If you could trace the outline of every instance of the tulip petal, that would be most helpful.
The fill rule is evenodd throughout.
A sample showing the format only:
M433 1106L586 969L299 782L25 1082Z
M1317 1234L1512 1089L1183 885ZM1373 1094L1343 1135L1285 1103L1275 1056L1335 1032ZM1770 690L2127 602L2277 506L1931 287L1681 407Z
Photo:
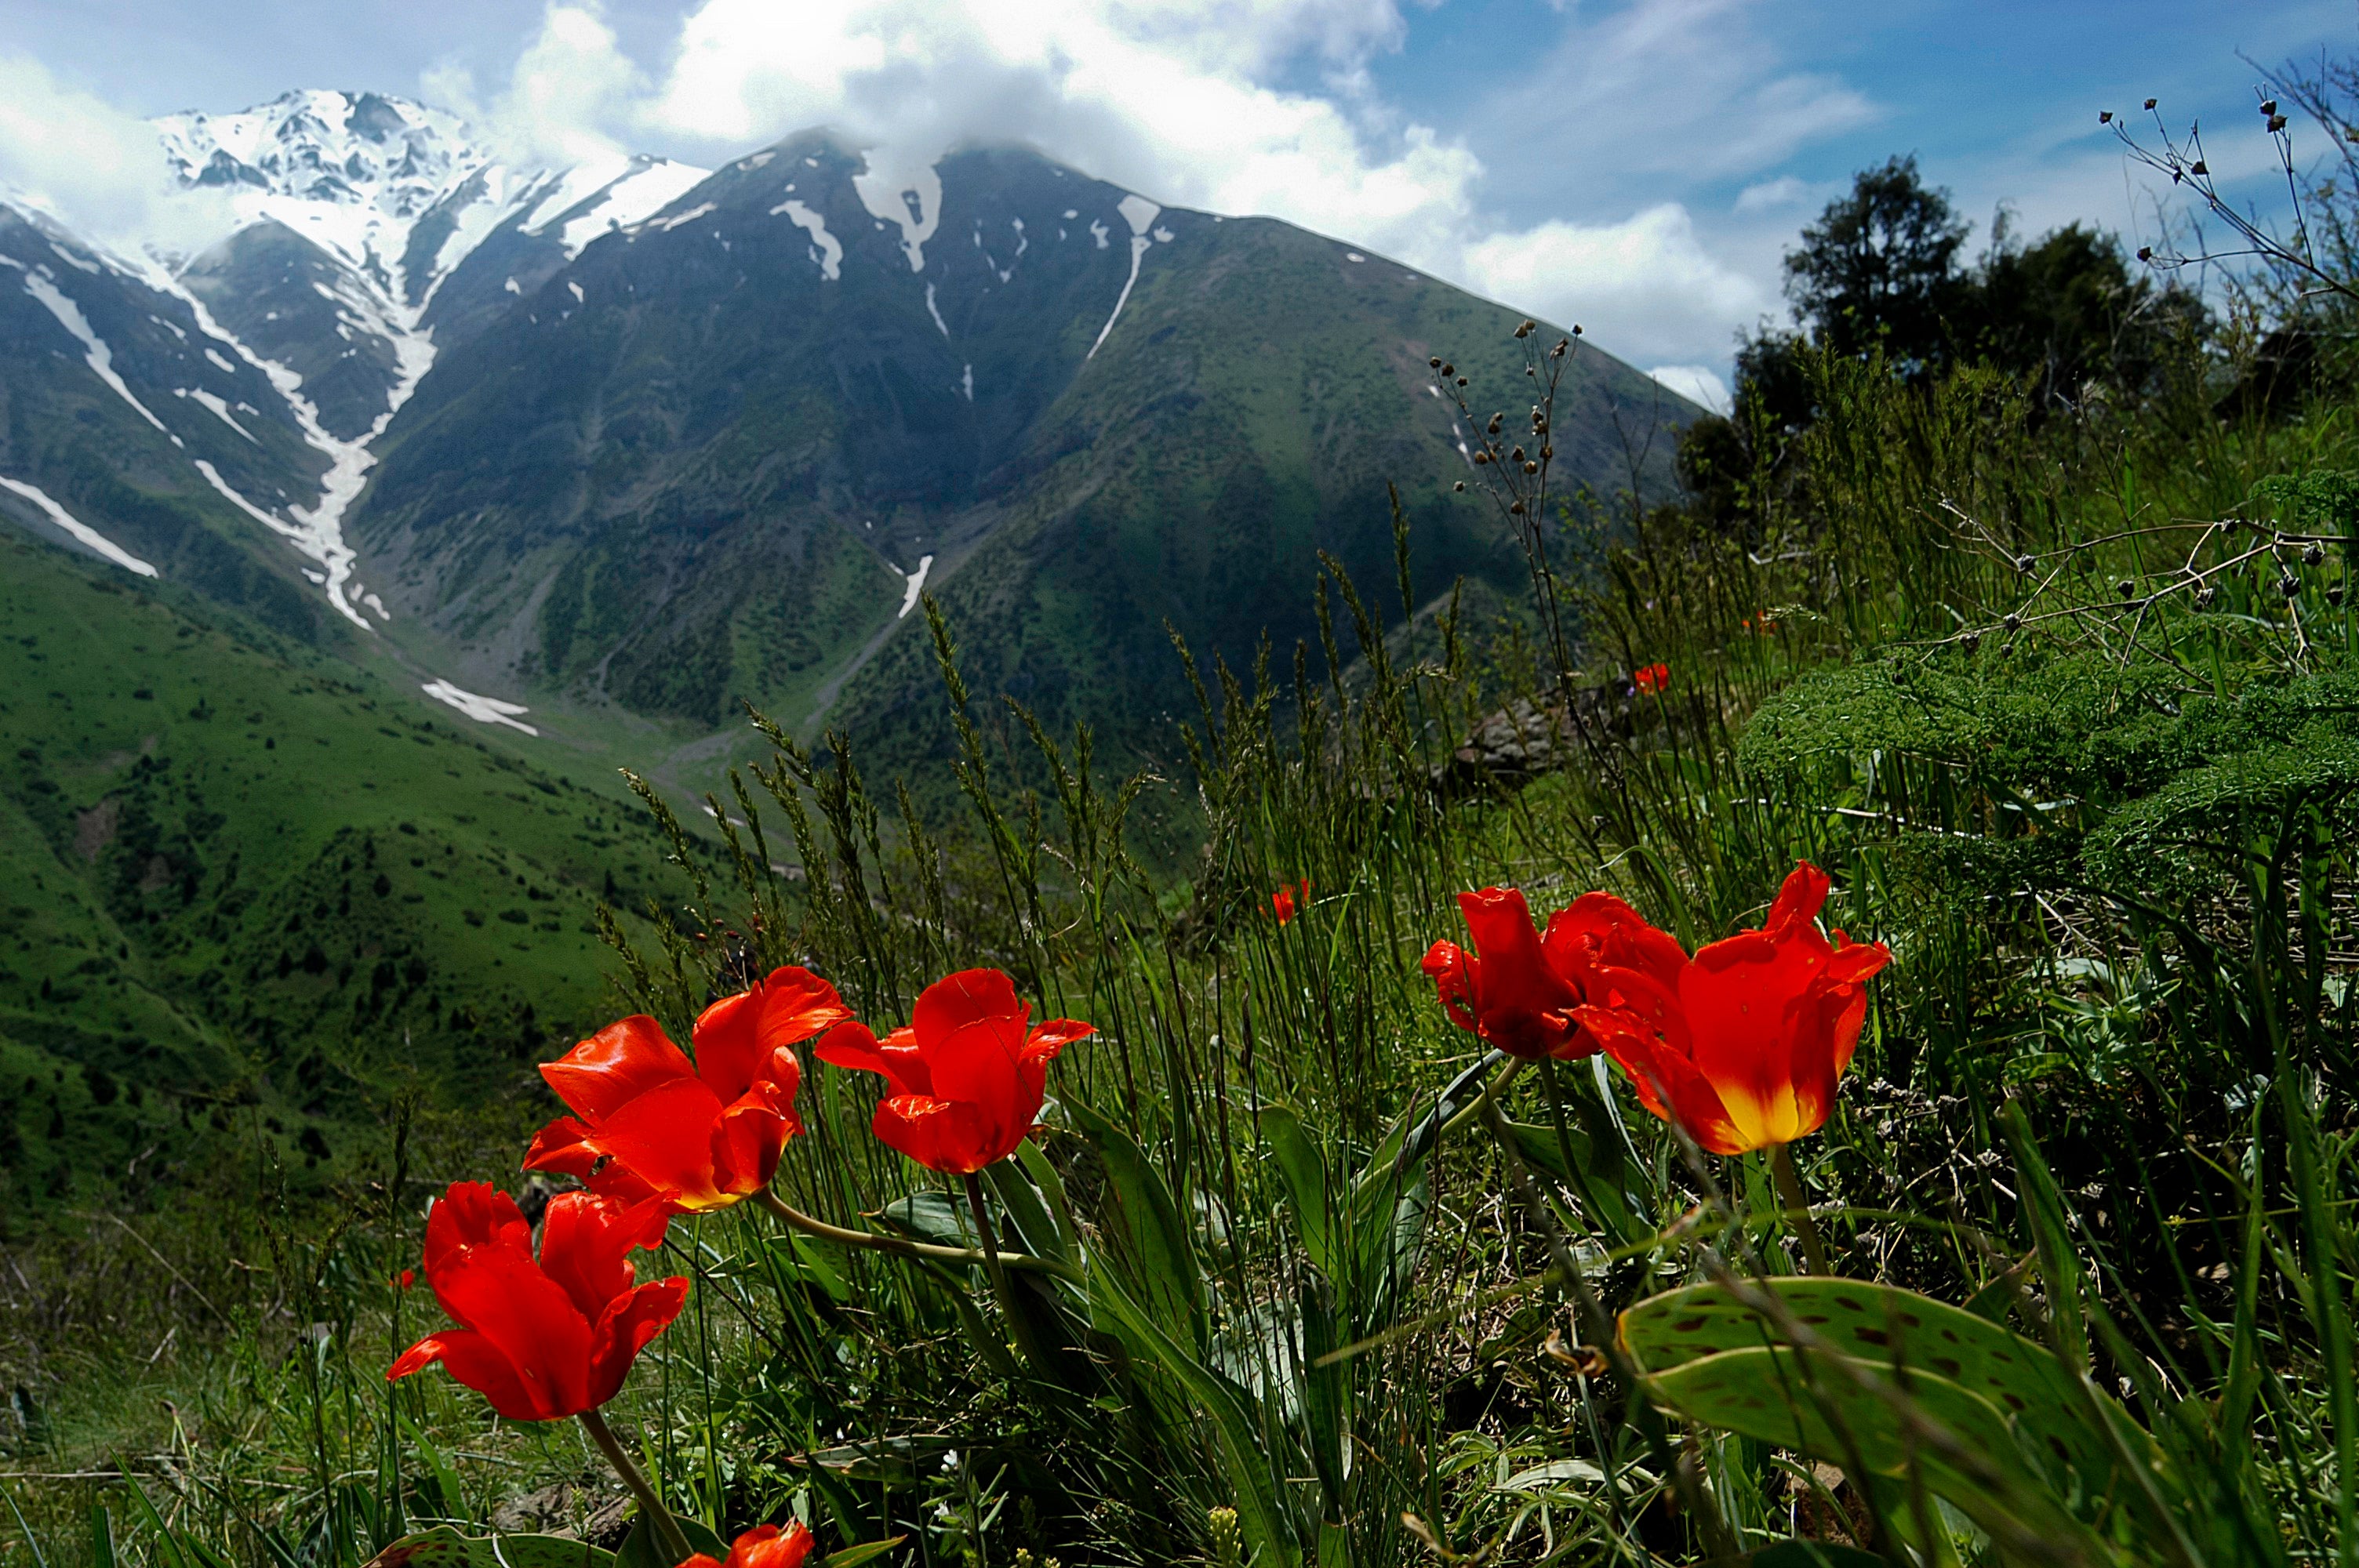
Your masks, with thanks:
M1580 1011L1581 1021L1627 1077L1645 1108L1659 1119L1680 1125L1700 1146L1713 1153L1738 1153L1759 1145L1747 1142L1714 1088L1682 1054L1669 1047L1627 1010L1584 1006Z
M891 1094L930 1093L930 1076L908 1031L898 1031L882 1044L865 1024L852 1021L832 1029L812 1050L818 1059L844 1069L875 1072L886 1077Z
M411 1346L387 1369L387 1382L406 1378L440 1361L458 1381L484 1396L503 1418L518 1421L546 1421L578 1412L559 1410L546 1404L536 1389L527 1384L508 1357L483 1334L462 1329L426 1337Z
M453 1257L466 1249L497 1245L516 1249L530 1259L530 1229L512 1197L484 1183L454 1182L429 1210L422 1259L429 1280Z
M671 1080L692 1075L692 1065L653 1019L636 1014L610 1025L578 1044L564 1056L539 1068L544 1079L575 1114L593 1125L619 1111L627 1102Z
M633 1250L660 1246L668 1227L671 1206L660 1195L629 1203L600 1195L569 1193L551 1198L543 1217L539 1261L541 1271L564 1289L586 1322L595 1322L612 1301L631 1288L636 1275L628 1256Z
M504 1245L466 1248L443 1266L429 1271L429 1281L446 1312L510 1365L538 1407L564 1416L590 1407L586 1399L590 1325L566 1290L539 1269L527 1252Z
M1496 1048L1527 1061L1549 1055L1573 1057L1593 1054L1595 1047L1585 1043L1571 1012L1582 1000L1578 990L1549 965L1523 893L1516 889L1489 888L1458 895L1462 912L1475 943L1476 954L1465 966L1479 1036Z
M574 1117L563 1117L551 1121L535 1135L521 1163L522 1170L550 1172L587 1179L602 1156L590 1143L592 1130Z
M619 1390L637 1355L677 1317L684 1304L690 1283L685 1277L672 1277L636 1287L609 1303L590 1336L588 1385L593 1405L611 1400Z
M725 1568L800 1568L814 1548L814 1537L799 1521L793 1521L783 1530L775 1526L759 1526L742 1534L734 1541Z
M619 1196L638 1189L668 1195L686 1208L711 1206L716 1197L712 1162L712 1141L723 1106L703 1080L688 1076L673 1079L629 1101L592 1130L582 1144L612 1161L593 1180L593 1186Z
M912 1026L925 1057L934 1098L971 1107L985 1147L995 1148L994 1160L1013 1150L1038 1115L1040 1099L1018 1070L1018 1061L1028 1039L1029 1008L1016 997L1011 977L999 970L973 969L952 974L925 989L913 1009Z
M944 1173L963 1175L980 1171L1010 1151L994 1148L989 1134L972 1105L916 1095L892 1097L879 1103L871 1128L878 1140L920 1164Z
M777 1049L797 1044L851 1019L833 985L800 967L786 966L774 970L766 979L745 992L714 1002L698 1018L693 1033L697 1072L723 1102L737 1100L770 1066Z

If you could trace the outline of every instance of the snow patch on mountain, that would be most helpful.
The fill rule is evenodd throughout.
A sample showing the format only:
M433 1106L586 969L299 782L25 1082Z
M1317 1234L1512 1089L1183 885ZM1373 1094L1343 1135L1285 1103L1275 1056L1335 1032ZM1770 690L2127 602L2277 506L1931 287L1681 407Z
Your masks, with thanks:
M917 604L935 557L932 554L921 556L918 570L907 575L904 600L896 618L905 618Z
M110 561L143 577L155 578L159 575L153 566L129 554L96 531L73 517L42 490L28 482L0 476L0 487L30 502L55 524L82 544Z
M1118 211L1132 230L1130 272L1113 310L1084 360L1093 359L1114 328L1137 280L1144 255L1157 241L1148 232L1161 211L1159 204L1134 193L1125 195L1117 205ZM1091 230L1097 235L1101 249L1105 247L1106 232L1093 222Z
M929 164L901 174L888 168L872 166L853 178L853 184L864 208L878 220L895 224L902 231L902 247L914 274L924 271L923 246L938 231L941 210L941 182L938 171Z
M175 389L175 395L193 401L206 408L251 443L260 445L256 439L233 414L227 402L218 395L201 388L197 389Z
M570 262L590 243L612 230L633 228L673 203L708 178L709 170L663 158L638 157L621 163L601 163L569 171L560 178L558 192L541 203L523 226L527 233L538 233L562 218L557 241ZM573 199L557 205L568 194Z
M823 279L833 282L840 278L843 249L840 241L828 231L822 215L798 200L789 199L768 210L771 216L785 215L794 224L806 230L812 236L812 254L821 268ZM929 285L929 306L932 287Z
M421 685L420 690L480 722L503 724L532 736L538 736L538 728L520 720L519 716L530 711L529 708L463 690L447 680L439 679Z
M114 367L111 349L98 337L76 302L61 291L46 266L37 266L25 272L24 291L42 304L70 334L84 346L84 362L102 381L177 447L184 444L130 389Z

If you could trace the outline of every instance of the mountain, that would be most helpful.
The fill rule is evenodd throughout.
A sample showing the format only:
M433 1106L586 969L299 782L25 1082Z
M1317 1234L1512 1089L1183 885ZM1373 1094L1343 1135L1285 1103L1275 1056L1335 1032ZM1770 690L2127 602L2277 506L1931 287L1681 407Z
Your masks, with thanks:
M215 242L171 257L93 243L37 199L0 189L0 1071L21 1071L39 1126L0 1120L1 1195L71 1196L82 1148L111 1170L169 1131L188 1152L237 1104L254 1105L293 1160L316 1160L408 1075L489 1098L595 1010L589 907L662 890L612 764L627 763L682 794L710 787L743 741L742 699L804 730L848 730L871 766L930 774L946 736L919 595L940 596L979 696L1013 695L1053 724L1089 719L1110 761L1147 752L1188 687L1164 628L1242 667L1264 643L1309 636L1321 550L1393 603L1389 481L1399 486L1421 596L1467 573L1520 597L1521 560L1495 516L1451 489L1466 448L1428 360L1452 360L1484 405L1516 414L1528 388L1512 313L1378 255L1276 222L1175 209L1017 147L967 147L900 178L825 134L803 134L708 170L649 157L544 170L506 165L448 114L382 94L298 92L238 114L177 114L158 123L160 158L227 215ZM1668 481L1668 427L1693 411L1627 366L1584 347L1554 426L1559 472L1605 492Z
M1380 580L1392 574L1387 480L1408 497L1420 567L1432 591L1463 570L1511 579L1523 569L1494 517L1447 491L1465 470L1452 409L1430 387L1433 354L1480 366L1476 395L1526 398L1511 313L1398 265L1279 222L1171 209L1022 150L973 148L943 158L907 192L872 178L858 152L810 134L732 162L644 219L599 240L440 361L381 444L382 466L349 525L363 573L394 611L395 636L463 669L470 681L712 729L749 697L789 723L829 721L919 756L941 739L911 727L931 679L929 643L909 622L919 589L942 596L984 677L1060 719L1095 714L1119 732L1185 693L1164 622L1205 651L1248 663L1259 637L1308 635L1319 549ZM1627 474L1619 428L1646 428L1685 406L1625 365L1585 351L1558 423L1561 470L1608 492Z
M942 596L984 679L1064 719L1100 709L1136 730L1184 689L1161 630L1169 621L1203 652L1246 662L1260 638L1305 635L1320 549L1368 574L1390 574L1386 481L1401 485L1429 589L1467 571L1510 585L1521 568L1496 518L1448 492L1464 436L1430 383L1429 357L1449 356L1501 404L1526 395L1509 312L1397 264L1279 222L1173 209L1017 148L970 147L898 180L828 135L807 133L710 170L645 157L554 170L509 168L448 114L385 94L299 91L239 114L181 114L157 122L163 158L185 186L222 196L234 219L220 241L174 265L83 243L28 203L1 204L0 351L0 511L30 528L190 581L285 630L407 668L423 689L475 716L533 708L569 742L691 745L751 699L809 730L823 721L879 737L907 761L940 743L910 724L929 654L908 623L920 590ZM1625 438L1691 412L1628 366L1586 349L1557 422L1560 472L1608 492L1628 482ZM1666 477L1669 442L1651 441L1651 478Z

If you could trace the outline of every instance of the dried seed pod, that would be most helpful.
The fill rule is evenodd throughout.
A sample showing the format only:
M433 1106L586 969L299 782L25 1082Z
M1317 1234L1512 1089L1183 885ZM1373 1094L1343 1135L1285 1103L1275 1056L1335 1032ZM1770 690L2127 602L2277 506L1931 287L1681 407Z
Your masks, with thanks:
M2022 623L2021 618L2017 613L2010 612L2004 619L2003 624L2006 632L2013 633L2020 630Z
M1465 482L1462 481L1459 481L1454 483L1453 490L1457 492L1463 492L1465 489Z
M1473 454L1473 461L1478 466L1489 463L1492 460L1490 454L1486 451L1478 451Z
M1960 646L1965 654L1972 654L1978 651L1980 641L1979 633L1969 632L1960 639Z
M2117 594L2125 600L2131 599L2135 593L2136 589L2134 582L2125 579L2119 581L2116 586Z
M2034 557L2027 553L2018 556L2015 561L2015 568L2020 575L2029 575L2037 568Z
M2278 112L2278 105L2277 100L2269 99L2260 103L2259 111L2264 116L2276 116Z
M2111 124L2114 115L2111 111L2102 111L2098 116L2101 124Z
M1551 445L1543 445L1539 450L1540 460L1547 461L1552 460L1553 452Z
M1533 475L1538 473L1539 466L1538 461L1527 460L1524 465L1524 470L1527 475Z
M1512 503L1509 509L1511 514L1520 515L1524 514L1526 509L1522 501L1518 500Z
M2188 171L2190 175L2201 176L2208 176L2209 172L2207 164L2204 160L2199 159L2190 165Z
M2287 117L2281 114L2270 115L2267 123L2267 129L2271 135L2284 132L2288 123Z
M2329 586L2325 595L2330 605L2338 609L2343 605L2345 596L2345 585L2340 581Z
M2207 582L2194 594L2194 605L2200 611L2209 609L2216 598L2216 587Z
M2151 246L2140 246L2136 253L2137 259L2143 262L2151 262L2154 253Z
M1465 388L1469 384L1468 378L1462 376L1458 376L1455 382L1456 386L1462 389Z
M2277 586L2282 595L2289 600L2297 596L2300 589L2299 579L2292 571L2287 570L2281 575Z
M1441 360L1437 356L1430 358L1429 362L1430 367L1439 371L1442 363Z
M2144 101L2143 108L2147 111L2151 111L2156 108L2158 102L2157 98L2149 97Z
M2320 543L2313 541L2306 546L2302 553L2302 559L2305 565L2315 567L2322 564L2324 557L2324 550Z

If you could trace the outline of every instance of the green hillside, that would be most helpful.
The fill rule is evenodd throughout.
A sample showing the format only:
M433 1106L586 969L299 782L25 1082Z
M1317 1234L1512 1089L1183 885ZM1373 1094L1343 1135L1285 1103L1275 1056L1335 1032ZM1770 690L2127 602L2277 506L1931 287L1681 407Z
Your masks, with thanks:
M299 1170L321 1166L404 1085L420 1085L429 1103L459 1105L528 1081L529 1063L595 1023L602 957L592 922L597 901L638 906L654 857L638 839L641 815L616 785L582 785L531 764L463 720L442 721L424 700L195 599L16 536L0 540L0 1080L22 1086L0 1123L0 1173L9 1198L47 1203L160 1178L159 1167L201 1158L209 1135L272 1136Z

